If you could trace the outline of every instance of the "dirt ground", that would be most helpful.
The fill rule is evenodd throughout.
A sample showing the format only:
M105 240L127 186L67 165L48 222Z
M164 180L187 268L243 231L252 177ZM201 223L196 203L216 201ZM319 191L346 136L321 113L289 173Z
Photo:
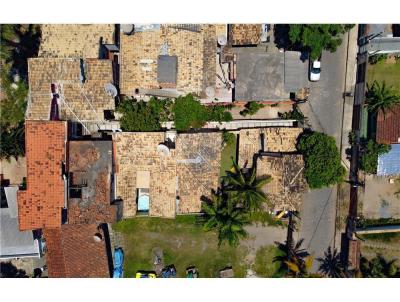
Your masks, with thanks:
M4 179L9 179L11 185L18 185L22 183L23 176L24 177L26 177L26 158L24 157L20 157L16 162L15 158L11 158L10 163L6 160L2 160L0 163L0 174L3 174Z
M367 176L365 182L365 191L362 198L363 200L363 205L362 214L367 218L377 219L378 218L400 218L400 200L394 196L397 186L396 184L389 184L389 177Z

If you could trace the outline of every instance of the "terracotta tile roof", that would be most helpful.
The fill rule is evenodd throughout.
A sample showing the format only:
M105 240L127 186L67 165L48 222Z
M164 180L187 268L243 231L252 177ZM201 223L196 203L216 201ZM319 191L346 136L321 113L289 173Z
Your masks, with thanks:
M27 167L27 191L18 191L18 208L19 226L21 230L28 230L44 228L59 228L61 224L61 209L64 205L64 182L62 178L62 162L65 162L65 147L67 122L53 121L26 121L25 126L26 151Z
M229 26L228 39L232 45L244 46L245 45L255 45L260 43L262 30L261 24L233 24Z
M221 154L220 150L222 137L220 132L204 133L178 134L176 138L175 149L170 149L170 156L163 156L157 150L157 146L165 141L165 134L160 132L146 133L115 133L113 137L116 148L117 182L117 191L116 195L121 197L124 202L124 217L130 217L136 215L137 176L149 171L150 177L149 193L150 199L150 216L175 217L175 213L195 213L200 211L201 203L201 196L210 194L211 190L218 187ZM176 199L178 195L180 199L178 209L176 205Z
M103 230L98 228L98 224L74 225L67 224L58 229L44 229L44 237L46 241L46 261L48 268L49 277L58 278L68 277L69 278L91 278L110 277L110 271L108 263L108 255L105 235ZM103 237L102 241L98 242L94 240L94 236L97 232Z
M239 131L239 166L242 167L247 163L247 167L251 167L253 163L253 156L261 150L261 142L262 134L264 137L264 151L269 152L296 152L296 145L298 136L302 133L303 129L302 128L282 127L271 127L268 128L243 129Z
M114 99L107 94L105 90L105 85L109 83L113 83L113 69L111 60L87 59L81 62L79 59L37 58L28 59L29 81L29 99L27 111L27 119L42 120L49 120L51 105L51 84L56 84L60 98L58 99L60 120L71 120L76 121L77 117L82 121L104 121L104 110L115 110L115 104ZM66 106L63 100L68 104Z
M70 58L99 58L100 46L100 39L102 39L102 43L110 44L114 43L114 34L115 26L111 24L45 24L41 26L42 35L39 52L39 57Z
M74 224L85 223L85 224L106 222L111 223L116 222L116 207L111 204L111 184L112 164L112 141L80 141L69 141L68 146L68 170L70 178L70 188L74 187L81 192L81 198L73 198L69 194L68 205L68 224Z
M286 154L280 157L263 156L257 160L257 176L271 175L272 179L263 189L267 195L272 206L274 211L283 210L300 210L302 195L308 188L304 175L304 161L302 155L298 154Z
M385 117L381 110L379 111L377 121L376 138L378 143L384 143L389 144L400 143L400 105L396 105L392 111L387 111Z
M133 95L136 88L149 89L170 88L170 85L164 85L157 81L157 72L158 68L157 63L163 45L167 45L167 54L171 56L177 56L177 74L176 89L180 92L186 93L191 92L198 95L204 95L205 88L209 86L215 86L216 60L216 48L217 44L216 29L214 25L200 25L200 31L195 31L175 28L171 25L161 25L160 29L155 29L150 31L136 32L130 35L121 34L121 46L120 48L121 68L120 72L121 76L121 94Z

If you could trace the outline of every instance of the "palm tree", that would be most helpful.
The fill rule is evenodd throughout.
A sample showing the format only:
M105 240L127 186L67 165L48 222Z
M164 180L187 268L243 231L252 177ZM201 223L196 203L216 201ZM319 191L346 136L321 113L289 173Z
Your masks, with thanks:
M226 240L231 246L237 246L240 240L241 239L247 237L248 233L244 230L244 226L249 222L248 215L242 209L237 207L236 204L228 200L226 195L219 193L213 193L211 200L203 203L202 205L202 209L205 215L205 222L203 227L205 231L216 230L218 231L219 246Z
M286 266L287 264L288 270L288 274L289 276L298 277L319 277L319 275L314 274L310 273L313 263L313 258L312 256L308 256L303 259L298 259L294 258L290 261L285 261Z
M316 260L320 262L319 270L318 271L329 277L334 278L340 278L345 277L344 268L341 261L340 257L340 253L338 253L336 248L332 251L331 247L328 247L327 251L324 252L324 257L322 258L317 258Z
M386 115L386 110L392 110L394 106L399 105L400 103L400 96L398 92L391 86L387 87L384 80L381 84L375 81L371 85L367 84L367 91L366 95L367 101L367 107L368 111L373 113L377 113L381 111Z
M228 197L235 202L241 205L248 211L254 212L261 209L263 203L267 201L267 195L261 190L267 183L271 181L271 177L267 176L258 178L256 176L256 170L253 168L251 174L245 174L239 167L237 163L233 159L233 166L231 171L227 171L227 175L223 179L223 191L228 194Z
M395 265L397 260L395 259L388 261L381 255L379 254L374 258L368 261L365 257L361 257L360 266L360 270L363 277L372 278L380 278L395 277L399 277L400 273L400 268Z
M277 246L281 253L275 257L274 256L273 262L280 262L280 267L279 272L295 272L294 265L298 266L298 271L300 271L302 266L305 265L305 260L310 254L304 249L300 247L303 243L304 239L301 239L295 243L291 240L289 241L285 241L285 243L275 242Z

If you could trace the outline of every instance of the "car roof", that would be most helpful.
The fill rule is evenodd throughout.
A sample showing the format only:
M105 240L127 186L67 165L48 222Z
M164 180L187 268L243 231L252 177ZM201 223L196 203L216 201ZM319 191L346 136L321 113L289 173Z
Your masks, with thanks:
M316 68L320 68L321 66L321 62L316 60L316 61L313 62L313 67Z

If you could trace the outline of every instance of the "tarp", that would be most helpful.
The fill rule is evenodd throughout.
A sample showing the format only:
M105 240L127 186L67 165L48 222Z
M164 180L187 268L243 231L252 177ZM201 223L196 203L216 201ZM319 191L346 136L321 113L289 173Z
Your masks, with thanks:
M377 175L379 176L383 176L400 175L400 144L392 144L391 146L391 150L387 153L379 156L378 159Z

